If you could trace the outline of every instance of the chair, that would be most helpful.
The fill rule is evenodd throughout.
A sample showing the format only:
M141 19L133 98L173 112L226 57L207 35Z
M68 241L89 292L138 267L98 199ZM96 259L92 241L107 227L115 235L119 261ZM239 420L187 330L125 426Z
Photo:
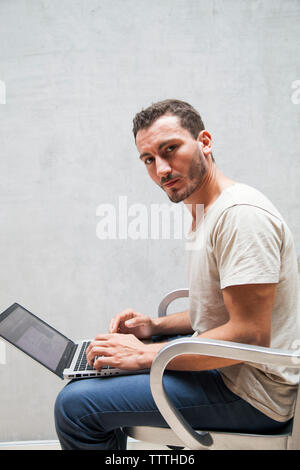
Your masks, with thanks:
M206 339L190 338L172 340L160 351L153 362L150 372L150 384L153 397L158 408L170 428L163 428L146 426L130 427L123 428L124 433L137 440L165 445L172 449L212 450L300 450L300 395L298 390L292 425L278 434L251 434L231 432L223 432L200 430L194 430L177 409L173 405L170 399L165 392L162 381L166 366L175 357L184 354L199 354L233 359L264 364L300 368L300 352L296 350L282 350L231 342ZM171 292L161 302L158 309L158 316L166 315L169 304L174 300L181 297L188 297L189 293L188 289L180 289Z

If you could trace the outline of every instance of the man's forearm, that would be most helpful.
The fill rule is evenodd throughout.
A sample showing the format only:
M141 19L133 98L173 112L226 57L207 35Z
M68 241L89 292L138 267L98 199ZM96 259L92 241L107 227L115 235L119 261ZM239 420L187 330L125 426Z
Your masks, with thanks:
M168 370L195 371L206 370L225 367L242 362L237 360L222 358L211 356L192 354L184 354L186 355L181 355L171 360L167 366ZM240 342L251 344L251 343L255 344L250 336L248 337L246 332L243 331L242 334L233 327L231 321L225 324L197 336L197 338L206 338L229 341ZM161 343L153 343L146 346L145 353L143 358L144 364L144 368L150 368L154 359L157 354L164 346L168 344L167 342Z
M153 319L154 327L154 335L170 335L174 334L175 335L183 334L181 335L189 334L193 334L194 330L192 328L189 314L189 310L185 310L185 311L160 317Z

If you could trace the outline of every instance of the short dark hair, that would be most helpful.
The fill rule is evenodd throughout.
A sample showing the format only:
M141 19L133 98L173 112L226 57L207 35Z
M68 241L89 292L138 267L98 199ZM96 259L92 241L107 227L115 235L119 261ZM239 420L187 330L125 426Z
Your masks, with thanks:
M168 114L178 116L181 126L189 131L196 140L201 131L205 129L205 127L199 112L192 106L188 103L177 99L167 99L165 100L154 103L145 109L136 114L133 120L133 131L135 140L138 132L138 131L148 128L159 118ZM214 160L212 153L211 155L213 162Z
M179 117L182 127L188 130L196 140L200 131L205 129L204 124L199 113L189 104L183 101L172 99L168 99L153 104L147 108L137 113L133 120L133 131L135 139L139 130L150 127L157 119L166 114L171 114Z

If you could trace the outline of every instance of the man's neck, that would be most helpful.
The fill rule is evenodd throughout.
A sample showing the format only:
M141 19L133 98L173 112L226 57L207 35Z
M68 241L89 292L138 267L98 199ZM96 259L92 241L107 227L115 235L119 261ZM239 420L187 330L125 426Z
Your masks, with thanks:
M192 212L193 220L194 222L196 219L197 209L197 205L203 205L203 210L205 214L211 206L218 198L224 190L233 185L235 181L225 176L214 163L208 170L206 174L200 187L189 196L184 202L187 206L188 209Z

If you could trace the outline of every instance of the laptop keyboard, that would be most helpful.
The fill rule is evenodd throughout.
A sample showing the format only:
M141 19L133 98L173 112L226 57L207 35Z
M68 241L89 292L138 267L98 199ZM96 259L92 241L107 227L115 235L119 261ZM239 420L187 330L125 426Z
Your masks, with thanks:
M74 369L76 371L96 370L94 367L89 365L87 361L86 354L86 350L90 343L90 341L82 342L82 346L76 363ZM101 367L103 368L101 369L109 369L110 367L106 365L105 367L105 365Z

